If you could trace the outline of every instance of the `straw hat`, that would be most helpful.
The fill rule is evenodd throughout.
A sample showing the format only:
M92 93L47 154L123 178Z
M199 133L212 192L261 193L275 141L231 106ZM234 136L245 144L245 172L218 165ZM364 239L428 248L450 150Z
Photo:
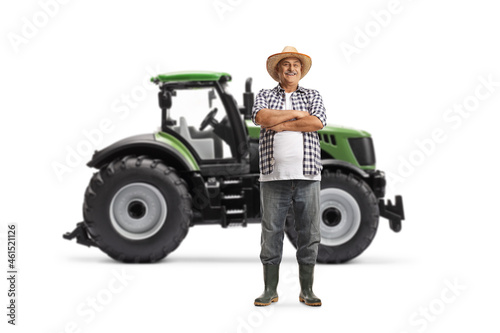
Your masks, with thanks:
M303 78L309 71L312 64L311 58L307 54L298 53L296 48L291 46L286 46L281 53L274 54L268 57L267 62L267 70L268 72L274 80L279 82L279 77L276 71L276 66L282 59L290 57L296 57L301 61L302 65L301 78Z

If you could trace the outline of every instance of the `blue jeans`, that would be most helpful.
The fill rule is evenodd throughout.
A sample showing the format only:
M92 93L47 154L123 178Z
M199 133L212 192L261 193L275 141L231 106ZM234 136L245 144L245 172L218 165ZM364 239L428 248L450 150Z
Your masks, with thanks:
M279 181L260 182L260 194L262 217L261 249L260 258L262 263L275 265L280 264L282 257L282 253L284 234L284 229L287 213L292 205L295 217L295 229L298 235L297 242L297 250L296 255L298 263L308 265L316 263L319 242L321 241L319 226L319 203L320 181L298 180L277 180Z

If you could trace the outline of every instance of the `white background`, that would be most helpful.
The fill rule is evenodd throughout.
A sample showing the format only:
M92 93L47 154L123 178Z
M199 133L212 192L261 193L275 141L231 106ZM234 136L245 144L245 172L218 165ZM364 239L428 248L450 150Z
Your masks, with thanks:
M5 242L6 223L18 222L19 235L18 327L6 324L7 285L4 277L0 292L1 327L13 332L89 332L132 331L265 332L271 331L408 332L498 331L499 291L498 282L499 222L498 213L498 111L500 104L500 57L498 8L490 0L460 1L401 0L394 8L390 1L266 1L235 0L205 1L69 1L65 3L29 1L3 2L0 9L1 47L1 214L2 242L0 266L6 275L7 256ZM389 230L387 221L382 219L375 241L360 257L345 265L317 265L314 289L325 305L315 309L299 304L294 248L285 240L279 303L267 308L254 308L252 300L262 292L262 273L259 258L260 225L224 230L217 226L193 227L178 250L154 265L127 265L114 262L96 248L89 249L61 238L80 221L84 191L93 171L85 166L91 154L83 154L59 177L53 165L66 163L70 151L89 144L84 133L103 133L92 149L100 149L120 139L137 134L154 132L160 124L156 88L146 82L155 73L184 70L228 71L233 77L232 90L240 103L246 77L254 77L254 91L275 86L265 69L266 58L290 44L313 58L312 70L300 84L321 91L327 108L328 122L367 130L373 135L379 168L390 174L389 196L403 193L407 218L399 235ZM462 117L448 109L469 103ZM345 56L342 47L357 47L357 53ZM135 93L132 106L126 107L122 99ZM481 82L481 77L497 83L488 90ZM381 14L390 7L390 18ZM95 311L91 306L92 299L97 300ZM366 28L371 36L362 36Z

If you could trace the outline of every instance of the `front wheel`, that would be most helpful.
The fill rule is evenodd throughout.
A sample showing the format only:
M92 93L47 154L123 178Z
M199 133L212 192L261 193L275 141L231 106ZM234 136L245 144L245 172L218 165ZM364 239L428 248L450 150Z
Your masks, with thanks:
M340 263L348 261L358 256L369 246L375 235L378 227L379 212L376 198L369 186L363 180L359 179L352 174L344 174L340 170L331 174L327 169L322 176L320 198L320 226L321 240L318 250L317 262L324 263ZM292 243L296 248L297 231L295 231L294 224L293 209L287 216L285 232Z
M162 162L145 157L126 156L107 165L93 176L85 194L84 211L84 221L90 234L100 249L114 259L125 262L153 262L158 261L177 248L186 235L191 221L191 198L188 193L186 184L177 174L174 169L167 166Z

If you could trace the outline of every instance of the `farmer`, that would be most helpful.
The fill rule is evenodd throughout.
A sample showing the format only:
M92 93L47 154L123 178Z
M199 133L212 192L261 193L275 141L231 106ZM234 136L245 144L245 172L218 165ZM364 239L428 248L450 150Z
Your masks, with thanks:
M296 256L299 266L299 277L301 288L299 301L311 306L321 306L321 301L312 291L314 269L320 240L319 221L319 200L321 173L322 168L320 144L317 132L326 125L326 116L322 98L318 91L301 87L298 83L309 72L312 58L297 51L294 47L286 46L282 52L270 56L267 60L267 70L273 79L279 83L274 89L262 89L256 97L252 114L252 121L261 127L259 140L260 192L262 215L261 249L260 258L263 265L265 289L262 295L255 299L254 305L263 306L278 301L277 287L279 276L279 266L281 262L285 220L290 207L293 209L297 234L297 249Z

